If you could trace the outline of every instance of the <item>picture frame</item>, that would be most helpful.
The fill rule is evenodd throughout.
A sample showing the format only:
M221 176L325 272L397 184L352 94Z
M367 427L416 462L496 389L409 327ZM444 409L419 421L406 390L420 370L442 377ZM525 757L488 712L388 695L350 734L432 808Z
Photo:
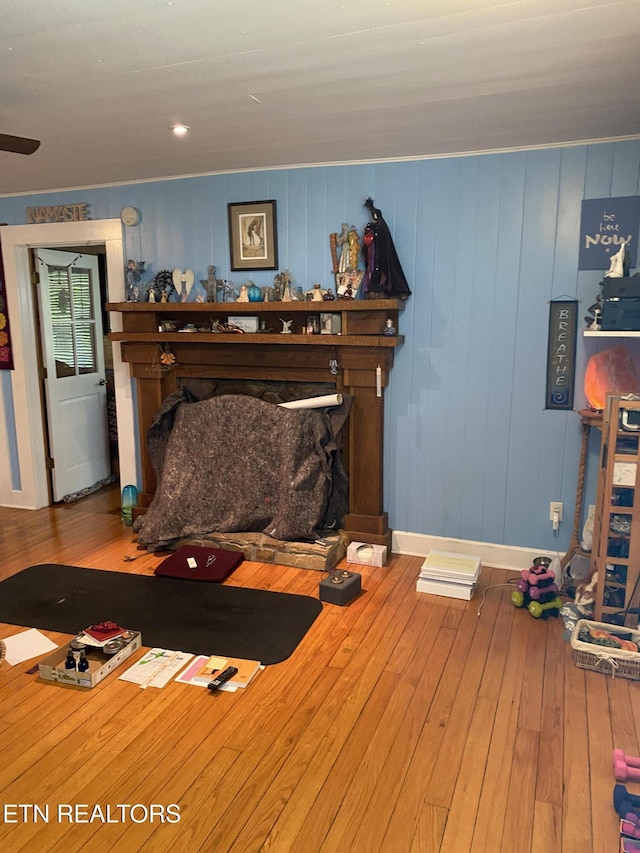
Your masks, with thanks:
M228 215L231 270L235 271L252 270L273 270L278 268L276 204L275 200L256 201L228 204Z

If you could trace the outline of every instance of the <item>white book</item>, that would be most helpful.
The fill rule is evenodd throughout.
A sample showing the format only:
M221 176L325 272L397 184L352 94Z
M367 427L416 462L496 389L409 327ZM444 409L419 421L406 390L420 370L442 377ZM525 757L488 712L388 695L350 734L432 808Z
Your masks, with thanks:
M465 600L471 600L477 586L477 582L471 585L452 583L428 579L419 577L417 581L416 588L418 592Z
M421 566L420 576L424 578L442 579L459 583L475 584L481 573L481 561L479 557L440 551L431 550Z
M452 583L463 586L470 586L475 585L478 581L479 577L466 579L448 575L439 575L421 571L419 575L420 578L437 582Z

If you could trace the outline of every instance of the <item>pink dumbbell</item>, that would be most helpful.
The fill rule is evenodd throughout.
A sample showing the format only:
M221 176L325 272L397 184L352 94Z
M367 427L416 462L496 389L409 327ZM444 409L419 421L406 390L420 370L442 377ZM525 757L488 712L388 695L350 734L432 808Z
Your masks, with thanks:
M640 829L636 825L636 824L626 820L627 819L622 819L621 824L621 830L625 835L633 838L640 839Z
M543 596L550 593L554 594L558 592L558 587L556 583L551 584L543 587L537 586L531 586L529 590L529 594L531 598L535 600L539 600Z
M532 585L537 585L547 580L551 581L555 581L555 572L552 570L547 570L542 572L538 571L534 572L530 572L529 579L529 583Z
M640 781L640 767L629 766L623 761L614 761L614 772L615 778L618 782L635 781Z
M624 753L624 751L619 749L613 749L613 758L614 766L617 762L621 762L631 767L640 767L640 757L631 756Z

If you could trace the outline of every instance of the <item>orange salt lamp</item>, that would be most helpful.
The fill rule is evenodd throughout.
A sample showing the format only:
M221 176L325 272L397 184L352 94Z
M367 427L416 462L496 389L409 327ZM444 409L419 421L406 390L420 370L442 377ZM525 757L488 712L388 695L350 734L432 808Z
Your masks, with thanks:
M602 411L605 407L607 394L629 394L638 392L639 385L634 363L625 347L621 345L616 345L594 355L588 360L584 383L585 396L590 407Z

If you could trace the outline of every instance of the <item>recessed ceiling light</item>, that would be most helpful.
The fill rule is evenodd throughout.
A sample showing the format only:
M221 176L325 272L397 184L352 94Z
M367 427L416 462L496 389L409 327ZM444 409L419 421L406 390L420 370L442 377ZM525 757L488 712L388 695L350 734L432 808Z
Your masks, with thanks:
M183 124L176 124L171 127L172 132L177 136L184 136L189 132L191 128Z

